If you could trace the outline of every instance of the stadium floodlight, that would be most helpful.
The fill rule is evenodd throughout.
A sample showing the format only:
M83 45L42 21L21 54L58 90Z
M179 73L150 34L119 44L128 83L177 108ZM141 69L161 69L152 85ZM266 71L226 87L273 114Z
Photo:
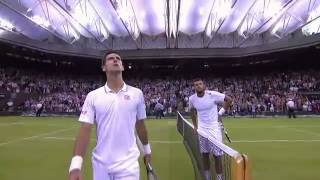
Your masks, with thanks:
M302 29L302 33L307 36L319 33L320 31L320 5L314 10L310 12L307 22L307 26L306 24Z
M14 26L13 25L13 24L8 21L4 19L0 18L0 28L10 31L13 31Z
M31 20L37 24L45 27L49 27L50 26L50 22L46 19L38 15L35 15L31 17Z

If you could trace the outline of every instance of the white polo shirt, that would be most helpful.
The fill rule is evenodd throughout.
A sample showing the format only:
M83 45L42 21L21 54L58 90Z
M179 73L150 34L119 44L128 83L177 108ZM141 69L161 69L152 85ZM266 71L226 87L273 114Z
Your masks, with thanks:
M114 92L106 85L90 92L86 97L79 120L81 122L88 123L96 125L96 135L97 141L96 146L92 154L94 161L100 163L106 167L106 171L112 173L118 172L130 168L131 165L136 162L140 154L136 144L135 129L136 120L141 120L146 118L145 104L143 94L140 89L124 84L122 89L117 93Z
M198 97L196 93L189 97L189 109L194 108L197 110L198 124L198 128L201 129L206 129L215 128L219 126L218 119L218 115L217 104L223 102L225 98L225 94L219 93L220 92L206 90L204 96L202 97Z

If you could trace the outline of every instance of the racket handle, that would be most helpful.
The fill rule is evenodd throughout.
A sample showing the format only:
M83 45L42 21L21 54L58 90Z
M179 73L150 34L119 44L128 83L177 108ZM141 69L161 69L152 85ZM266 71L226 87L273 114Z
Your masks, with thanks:
M153 169L150 163L148 163L147 162L146 167L148 171L153 171Z

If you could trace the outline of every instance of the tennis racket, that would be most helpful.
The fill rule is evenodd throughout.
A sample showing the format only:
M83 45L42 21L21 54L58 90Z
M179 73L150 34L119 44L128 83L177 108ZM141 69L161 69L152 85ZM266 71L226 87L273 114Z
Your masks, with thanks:
M225 130L224 126L222 126L225 136L229 142L230 144L231 142L231 140L226 129Z
M224 133L224 134L227 139L230 144L231 142L231 138L230 138L226 129L223 124L222 119L221 121L221 117L219 117L219 121L220 125L221 128Z
M150 163L147 163L146 165L147 175L147 179L150 180L158 180L158 179L155 173L153 168L152 167Z
M148 163L146 164L147 180L158 180L158 178L155 173L153 168L150 163ZM143 152L143 147L142 143L139 138L140 137L136 136L136 140L137 138L136 142L139 149L142 154Z

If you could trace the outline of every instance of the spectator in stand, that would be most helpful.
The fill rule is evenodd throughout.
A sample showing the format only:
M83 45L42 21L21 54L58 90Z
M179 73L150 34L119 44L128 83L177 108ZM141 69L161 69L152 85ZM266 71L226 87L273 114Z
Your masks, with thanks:
M292 93L300 94L302 92L317 92L320 88L320 75L319 71L313 70L304 70L296 72L273 72L265 74L245 75L241 75L225 77L219 77L208 75L203 79L206 83L208 89L215 89L221 92L227 92L234 100L233 115L240 114L245 115L253 112L253 103L256 108L256 113L263 113L267 111L282 112L287 112L286 102L289 94ZM44 73L12 68L0 68L0 92L19 95L18 94L24 93L28 95L21 107L24 111L35 111L36 105L36 101L40 98L47 107L43 111L54 112L67 112L78 113L81 106L87 93L103 84L102 79L95 76L63 75ZM133 77L127 82L140 88L144 93L148 115L154 114L154 108L160 98L164 107L164 112L174 112L178 110L183 112L188 106L187 97L194 93L191 80L192 79L175 77L149 78L141 78ZM315 112L320 112L320 95L309 95L307 103L308 111ZM306 103L303 95L296 95L294 99L298 110L302 110ZM10 109L17 109L21 103L15 103L15 97L12 98L13 105Z

